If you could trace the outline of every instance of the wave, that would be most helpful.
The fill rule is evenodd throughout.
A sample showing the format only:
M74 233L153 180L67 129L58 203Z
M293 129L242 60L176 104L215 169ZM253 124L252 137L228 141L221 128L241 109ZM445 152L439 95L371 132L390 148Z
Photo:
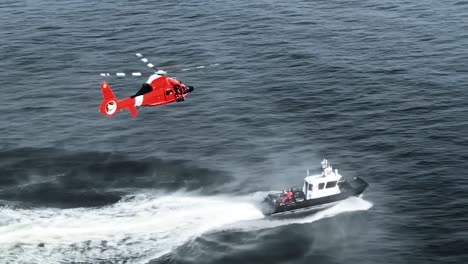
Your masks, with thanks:
M0 200L14 201L23 206L43 206L65 208L100 206L116 203L123 195L131 193L136 189L146 189L173 190L182 189L191 190L202 189L204 193L213 194L219 192L222 185L230 182L231 177L224 172L200 167L189 160L169 160L153 157L136 159L120 153L98 152L75 152L50 148L17 148L0 151Z

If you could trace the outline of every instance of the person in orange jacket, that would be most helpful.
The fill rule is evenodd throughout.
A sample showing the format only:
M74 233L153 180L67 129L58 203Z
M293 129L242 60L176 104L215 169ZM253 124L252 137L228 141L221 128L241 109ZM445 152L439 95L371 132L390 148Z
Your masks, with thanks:
M285 191L285 195L282 199L282 203L284 203L288 201L292 201L293 199L293 194L291 190L287 190L289 191Z

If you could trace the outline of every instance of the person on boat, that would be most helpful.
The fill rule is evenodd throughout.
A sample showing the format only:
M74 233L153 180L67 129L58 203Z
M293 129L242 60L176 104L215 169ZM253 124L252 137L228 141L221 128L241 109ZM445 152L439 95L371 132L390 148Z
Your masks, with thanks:
M286 194L288 201L292 201L293 199L293 194L291 190L290 188Z
M292 201L293 199L293 194L291 190L288 190L284 192L285 194L285 195L282 199L282 203L289 202L287 201Z

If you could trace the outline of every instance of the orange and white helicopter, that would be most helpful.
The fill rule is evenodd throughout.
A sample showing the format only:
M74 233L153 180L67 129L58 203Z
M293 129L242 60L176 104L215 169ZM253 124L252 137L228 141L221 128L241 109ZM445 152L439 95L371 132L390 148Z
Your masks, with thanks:
M120 100L117 99L112 90L108 82L102 82L100 87L102 93L103 99L99 108L99 112L108 117L112 117L119 111L124 110L128 110L132 117L136 117L138 108L164 105L175 102L180 102L184 101L186 96L194 90L194 86L189 86L174 78L167 77L167 73L162 70L157 70L154 74L153 73L137 92L133 95ZM147 58L142 58L142 62L147 62ZM154 65L150 63L148 65L151 69ZM139 53L137 53L138 58L143 56ZM102 76L106 76L105 74L101 74Z

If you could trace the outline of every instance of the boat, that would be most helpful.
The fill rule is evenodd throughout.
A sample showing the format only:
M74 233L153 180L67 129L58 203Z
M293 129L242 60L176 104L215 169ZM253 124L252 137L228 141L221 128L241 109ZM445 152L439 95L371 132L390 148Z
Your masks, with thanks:
M260 209L265 216L273 216L291 214L298 214L316 212L330 207L341 201L353 196L360 196L366 189L369 185L366 181L361 178L357 177L346 179L338 173L338 170L333 168L326 158L321 163L321 174L309 175L310 170L307 170L307 174L304 180L302 190L298 187L293 187L287 190L272 192L265 197L260 206Z

